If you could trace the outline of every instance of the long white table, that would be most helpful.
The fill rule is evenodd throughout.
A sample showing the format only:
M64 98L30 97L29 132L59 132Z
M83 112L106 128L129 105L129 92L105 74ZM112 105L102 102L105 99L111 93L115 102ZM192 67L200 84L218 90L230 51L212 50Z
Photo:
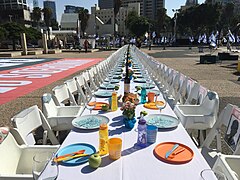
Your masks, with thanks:
M122 113L119 106L118 111L109 112L102 114L110 119L109 126L109 137L118 137L122 138L123 145L122 146L122 157L119 159L114 161L109 159L108 155L102 157L102 165L97 169L93 169L89 167L88 162L77 166L68 166L59 165L59 174L57 179L66 179L97 180L151 180L156 179L169 180L173 179L192 180L201 180L200 174L203 169L211 169L191 139L181 123L180 123L176 129L168 131L159 131L157 135L157 142L145 148L138 148L135 144L137 141L136 123L134 128L130 131L124 127L123 121L121 117ZM154 156L153 151L156 145L163 142L177 142L185 144L193 150L194 156L192 160L185 164L175 165L177 164L169 164L161 161ZM61 146L60 149L75 143L88 143L92 145L98 150L99 141L98 130L94 131L87 131L74 128L69 134ZM160 110L152 110L144 108L142 104L136 107L136 115L138 118L140 111L144 110L148 112L148 114L159 114ZM166 114L175 117L176 116L168 104L165 109L162 110L162 114ZM118 91L118 95L123 93L124 83L120 80L120 88ZM132 82L131 85L131 91L134 92L135 90L136 83ZM86 115L90 113L86 108L82 115ZM97 114L100 112L93 110L92 114ZM161 95L157 98L164 99ZM103 101L107 99L96 99Z

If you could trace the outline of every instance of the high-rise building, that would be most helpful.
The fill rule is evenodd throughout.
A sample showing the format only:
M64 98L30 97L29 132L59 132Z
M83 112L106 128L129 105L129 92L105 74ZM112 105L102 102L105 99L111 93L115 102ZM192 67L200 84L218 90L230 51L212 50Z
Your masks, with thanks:
M57 20L56 9L56 5L54 0L45 0L43 3L43 7L46 8L50 8L52 11L52 19L53 19Z
M165 0L122 0L122 5L120 6L125 7L127 7L129 3L140 3L140 15L144 16L150 19L156 19L157 15L157 11L160 9L165 8Z
M33 7L39 7L39 3L38 0L33 0Z
M198 0L187 0L186 2L186 6L193 6L198 4Z
M26 9L28 8L26 0L0 0L0 10L20 9Z
M17 22L25 24L28 24L30 21L30 11L28 6L26 0L0 0L0 22Z
M98 5L100 8L101 9L107 9L114 8L114 0L98 0Z
M70 5L65 5L65 8L64 13L75 13L81 10L82 9L84 8L82 7L81 7Z

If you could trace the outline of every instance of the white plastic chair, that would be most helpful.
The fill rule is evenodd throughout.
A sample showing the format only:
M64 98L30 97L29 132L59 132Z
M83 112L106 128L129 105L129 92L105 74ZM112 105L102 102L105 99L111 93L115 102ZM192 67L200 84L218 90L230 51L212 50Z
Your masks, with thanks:
M56 106L53 99L54 96L48 93L44 93L42 97L43 108L43 112L52 129L56 131L70 130L73 128L72 124L72 120L75 118L80 116L84 109L84 107L78 106Z
M176 114L181 121L185 129L190 129L205 130L211 128L212 128L216 121L219 107L219 98L217 93L215 92L209 91L204 99L202 104L198 105L176 105L174 109L175 114Z
M60 143L58 141L57 139L52 131L50 126L46 119L39 108L35 105L33 106L28 108L22 111L16 115L11 119L13 125L18 131L24 141L25 144L32 145L36 144L35 135L37 131L36 130L41 127L42 127L43 131L43 135L42 136L43 140L43 144L46 144L48 139L50 140L52 144L56 145Z
M214 170L212 171L220 172L226 176L227 180L239 180L240 176L240 156L238 155L229 155L219 154L219 155L212 169Z
M55 95L57 102L56 102L58 106L77 106L77 104L72 94L68 92L67 86L68 85L65 84L57 86L52 89L54 95Z
M0 165L0 179L3 180L11 180L16 179L20 180L33 179L32 173L32 169L33 159L34 155L38 153L45 152L55 153L57 150L59 146L37 145L32 146L23 144L24 145L19 145L14 138L13 134L11 132L15 130L13 129L12 129L4 140L0 145L1 162Z
M210 166L210 167L214 167L213 166L216 161L218 157L222 152L223 142L227 145L232 152L231 154L236 155L240 155L240 141L238 140L234 146L229 146L227 142L226 144L226 140L229 142L226 135L228 131L227 126L231 127L232 118L233 110L237 108L240 113L240 109L236 106L231 104L227 104L227 105L221 112L216 122L212 128L209 132L206 138L202 144L200 148L202 154ZM222 129L223 130L225 131L223 133Z

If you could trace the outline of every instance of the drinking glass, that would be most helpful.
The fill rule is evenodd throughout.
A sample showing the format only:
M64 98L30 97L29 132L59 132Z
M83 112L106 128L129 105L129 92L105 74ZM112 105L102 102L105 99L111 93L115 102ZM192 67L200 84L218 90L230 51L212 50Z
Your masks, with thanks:
M52 159L52 158L54 155L54 153L48 152L42 152L35 154L33 158L33 162L32 169L33 179L35 180L48 179L52 179L52 180L57 178L58 174L58 168L57 164L48 162Z
M209 180L209 179L213 180L217 179L215 180L227 180L226 176L221 172L217 170L207 169L205 169L201 171L200 175L202 179L203 180Z
M85 101L85 106L90 112L90 114L92 114L92 110L96 107L96 98L93 96L89 102Z
M160 114L163 108L164 109L166 106L166 102L164 100L158 101L157 102L157 98L156 97L155 103L156 107L160 110Z

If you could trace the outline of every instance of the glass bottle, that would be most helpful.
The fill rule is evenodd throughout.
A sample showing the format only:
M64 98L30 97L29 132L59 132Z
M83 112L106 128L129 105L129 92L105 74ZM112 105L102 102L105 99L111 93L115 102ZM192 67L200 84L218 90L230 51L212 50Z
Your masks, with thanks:
M143 86L141 90L141 104L147 103L146 102L146 98L147 92L146 91L146 87Z
M118 108L117 94L115 91L113 91L111 101L111 109L112 111L116 111Z
M146 120L142 117L144 116L142 116L139 121L138 124L138 129L137 127L138 131L138 135L137 144L138 145L141 147L146 147L147 145L147 129Z
M108 125L106 123L102 123L100 126L99 131L99 155L102 155L100 156L108 154Z
M129 67L128 69L129 65L128 61L129 59L128 60L129 56L129 50L130 46L128 46L127 53L127 55L125 65L125 69L126 73L125 71L124 86L124 95L128 94L130 91L130 82L129 71Z

